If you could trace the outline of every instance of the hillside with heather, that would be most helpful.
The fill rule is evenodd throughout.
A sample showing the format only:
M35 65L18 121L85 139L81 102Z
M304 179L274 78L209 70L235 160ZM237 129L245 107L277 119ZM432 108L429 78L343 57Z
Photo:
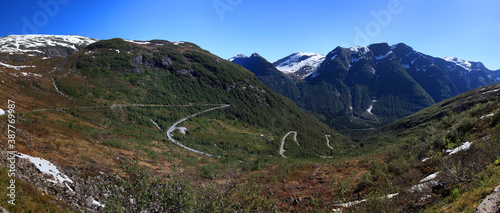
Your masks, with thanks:
M0 178L0 192L8 195L11 179L16 183L16 205L10 205L8 196L0 197L0 205L10 212L330 212L460 212L492 207L484 201L500 181L499 116L500 84L487 85L494 76L493 70L486 78L480 72L482 65L451 58L437 60L425 71L405 68L409 59L398 59L398 54L408 55L400 45L390 46L383 44L351 49L338 48L326 56L310 55L288 58L308 68L301 69L283 60L279 69L258 55L235 57L231 63L192 43L160 40L138 41L121 39L99 40L80 36L22 35L0 38L0 101L10 104L0 107L0 126L5 129L4 138L15 138L15 147L2 143ZM471 68L469 72L485 80L467 78L470 88L481 87L463 93L448 74L439 76L443 93L430 94L417 76L419 71L437 74L441 61L447 66L462 63L454 69ZM338 119L346 115L377 124L397 120L379 128L351 130L346 136L324 124L326 118ZM234 63L239 60L247 66L255 65L248 69ZM279 72L286 66L293 76ZM276 92L294 97L297 104ZM306 111L297 106L317 107ZM13 160L16 170L13 178L11 168ZM282 82L266 86L266 78L268 82ZM305 97L308 93L315 93L316 97ZM323 61L318 65L311 58Z

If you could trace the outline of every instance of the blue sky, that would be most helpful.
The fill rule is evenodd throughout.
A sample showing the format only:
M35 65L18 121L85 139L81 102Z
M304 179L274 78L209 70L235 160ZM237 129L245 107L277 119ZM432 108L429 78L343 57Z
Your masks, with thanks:
M0 36L12 34L75 34L99 39L122 38L137 40L163 39L171 41L187 41L192 42L226 59L238 53L249 55L255 51L272 62L295 52L314 52L326 54L338 46L348 47L357 45L362 46L372 43L385 42L392 44L402 42L411 46L416 50L438 57L453 56L472 61L482 61L489 69L500 69L500 1L494 0L471 1L465 0L380 0L376 1L312 0L307 1L261 0L125 0L118 1L107 0L19 0L15 1L1 1L0 6L0 15L1 19Z

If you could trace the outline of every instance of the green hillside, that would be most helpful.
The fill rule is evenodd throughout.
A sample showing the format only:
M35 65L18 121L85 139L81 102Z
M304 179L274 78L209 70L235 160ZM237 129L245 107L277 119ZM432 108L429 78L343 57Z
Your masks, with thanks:
M54 177L41 171L29 158L17 157L18 206L9 206L7 196L0 200L0 205L13 212L197 212L373 212L472 212L500 181L500 95L500 84L480 88L440 102L381 128L351 130L348 138L312 117L338 122L329 124L342 126L349 121L342 114L356 113L375 123L376 119L366 108L375 104L372 113L378 115L399 113L404 114L433 103L429 95L403 69L391 70L400 66L389 60L381 60L376 65L378 72L388 72L375 83L371 78L360 78L364 71L322 73L348 79L347 83L329 78L302 86L302 93L312 93L310 101L316 101L315 110L325 110L325 115L303 111L290 100L272 91L247 69L218 57L192 43L155 40L146 42L113 39L96 42L71 55L51 57L1 54L3 62L19 68L0 67L0 79L4 82L0 95L5 103L12 98L16 103L16 151L51 162L72 181L60 182L50 180ZM2 152L0 176L6 186L9 180L7 152ZM1 115L0 127L8 129L10 115ZM373 101L373 88L385 91ZM333 61L331 66L344 66L338 61ZM0 193L8 194L7 188L2 186ZM396 91L390 84L401 84ZM336 103L352 103L352 112L349 106Z
M112 39L91 44L81 52L72 56L68 61L66 69L79 71L77 73L61 76L56 78L57 85L63 93L93 104L105 105L134 103L170 105L205 104L230 104L229 108L212 112L208 117L242 125L249 125L257 129L262 129L272 135L274 142L265 145L268 154L274 154L279 144L280 137L290 131L299 131L298 139L305 142L297 157L324 155L333 154L325 149L324 134L331 134L336 135L334 131L306 115L289 100L275 93L259 81L255 75L242 67L221 59L191 43L174 44L166 41L153 41L146 45L140 45L119 39ZM144 124L148 123L150 119L157 120L162 119L143 115L136 115L139 123ZM341 137L336 137L340 144L348 143L348 139Z

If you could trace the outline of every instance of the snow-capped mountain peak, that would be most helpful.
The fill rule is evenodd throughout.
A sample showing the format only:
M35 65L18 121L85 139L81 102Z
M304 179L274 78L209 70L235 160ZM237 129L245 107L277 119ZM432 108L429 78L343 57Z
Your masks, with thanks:
M248 58L248 56L242 54L238 54L228 59L228 61L232 61L231 62L238 58Z
M84 47L88 45L98 41L99 40L86 37L73 35L11 35L0 38L0 53L19 54L39 55L48 56L52 56L56 55L60 56L64 56L69 55L63 51L57 51L51 50L47 47L58 48L65 48L71 52L75 52L79 51Z
M274 63L275 67L279 70L284 73L294 73L299 76L303 79L311 74L319 67L326 57L323 55L315 53L303 52L297 52L278 61Z
M253 57L251 58L256 57L261 57L258 53L254 53L249 57Z
M368 47L364 47L357 46L349 48L350 51L354 53L354 54L360 52L358 53L365 54L370 51Z
M447 62L451 62L469 71L471 71L472 64L468 61L461 59L460 59L456 57L445 57L441 59L443 59L447 61Z

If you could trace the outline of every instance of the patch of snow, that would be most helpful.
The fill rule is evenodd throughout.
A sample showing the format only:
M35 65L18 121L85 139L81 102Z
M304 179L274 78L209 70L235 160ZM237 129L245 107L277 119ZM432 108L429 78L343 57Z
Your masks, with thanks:
M468 150L473 143L471 142L465 142L464 144L452 150L446 150L446 153L448 153L448 155L452 155L457 153L461 151Z
M347 208L367 201L367 199L363 199L363 200L354 201L346 203L340 204L334 204L337 206L343 207ZM393 194L389 194L389 195L377 198L378 199L391 199L399 194L397 193ZM334 212L339 211L343 211L340 209L333 209Z
M26 72L21 72L21 76L22 75L26 77L29 76L42 77L42 75L34 73Z
M346 203L340 204L339 205L339 206L347 208L352 206L355 205L359 204L363 202L366 202L367 200L368 199L364 199L362 200L354 201Z
M353 47L349 48L349 51L351 51L351 63L355 63L363 59L363 58L367 60L370 58L367 55L368 52L370 52L370 49L366 47L362 47L356 46L357 47Z
M0 38L0 52L12 54L29 54L34 55L34 53L44 54L45 52L39 50L36 48L42 48L48 46L60 46L69 48L79 52L79 49L75 46L85 46L98 41L99 40L80 36L72 35L34 35L11 35L4 37Z
M64 174L58 170L56 166L50 162L42 158L33 157L25 154L19 153L18 152L17 156L22 159L27 159L36 166L37 169L41 172L45 174L48 174L53 176L54 180L48 179L46 180L53 183L61 183L68 182L73 183L73 181L68 177Z
M242 54L239 54L235 55L236 56L230 58L230 59L227 60L230 61L231 61L231 62L235 60L235 59L242 58L248 58L248 56Z
M67 188L71 191L75 191L65 182L64 184L65 184Z
M375 102L376 104L377 100L373 100L371 105L368 107L367 112L370 114L374 114L372 112L374 105Z
M352 57L351 63L355 63L361 60L362 59L364 58L362 57ZM355 56L357 56L356 54Z
M427 182L418 184L413 186L409 189L408 190L408 191L413 193L419 191L420 191L420 192L425 190L425 189L429 188L433 185L437 184L439 182L435 181L429 181Z
M454 64L463 68L466 70L471 71L471 66L472 66L470 62L465 60L454 57L445 57L441 59L443 59Z
M287 73L294 73L298 71L303 68L307 68L309 71L309 73L311 73L317 68L321 65L321 64L326 58L325 56L315 53L300 52L290 55L289 59L280 63L280 64L275 67L282 72Z
M437 173L432 174L421 180L420 181L419 183L422 183L427 182L431 180L435 179L440 172L435 172Z
M92 204L93 202L93 204L101 207L106 207L104 206L106 205L102 204L94 199L93 200Z
M392 52L393 54L392 50L388 52L384 55L376 56L375 59L377 60L381 60L388 57Z
M175 45L183 44L186 42L179 41L177 41L172 43Z
M494 116L495 114L496 113L492 113L481 117L480 119L482 119Z
M495 89L497 90L492 90L481 93L484 95L485 94L492 93L500 91L500 89Z
M31 66L16 66L0 62L0 65L8 68L12 68L18 70L25 68L32 67L37 67L33 65Z
M384 198L391 199L399 194L397 193L393 194L390 194L382 198Z
M330 60L334 60L337 56L337 55L336 53L333 57L332 56Z
M147 45L151 43L149 42L137 41L133 40L124 39L122 40L126 41L130 43L133 43L141 45Z
M368 47L364 47L357 46L349 48L349 51L353 52L354 54L356 53L360 53L364 55L365 54L369 52L370 51Z

